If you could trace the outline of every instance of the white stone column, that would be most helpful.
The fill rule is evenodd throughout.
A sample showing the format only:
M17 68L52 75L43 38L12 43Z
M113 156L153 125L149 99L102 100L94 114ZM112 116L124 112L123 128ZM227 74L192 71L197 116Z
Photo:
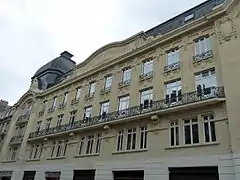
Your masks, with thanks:
M73 175L74 171L73 173L73 167L71 166L64 166L61 171L60 180L73 180Z
M35 177L34 180L45 180L45 171L36 171Z
M17 170L12 173L12 177L11 180L22 180L24 175L24 171L20 170Z
M144 175L144 180L169 180L169 173L168 168L166 164L162 162L148 162L145 164Z
M95 180L113 180L113 177L112 170L107 167L108 166L102 165L97 165L96 168L95 176Z

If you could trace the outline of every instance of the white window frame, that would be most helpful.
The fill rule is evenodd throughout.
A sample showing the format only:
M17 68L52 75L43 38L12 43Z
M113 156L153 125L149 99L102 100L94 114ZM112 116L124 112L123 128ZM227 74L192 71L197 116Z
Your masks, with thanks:
M87 144L86 149L86 154L92 154L93 152L94 137L93 135L92 136L88 136L87 139L87 143L86 146Z
M136 128L130 128L132 129L127 129L126 140L126 151L136 150L137 137ZM128 149L128 143L130 143L130 147ZM127 138L130 136L130 139ZM130 142L127 141L129 140Z
M144 104L145 100L148 100L148 106L146 107L149 107L151 101L153 101L153 88L148 88L150 89L141 90L140 93L140 104L142 104L143 105L143 109L144 107L145 109Z
M168 50L166 57L167 55L166 60L166 66L168 66L176 63L179 62L179 50L180 49L176 48L174 49L173 49L169 51Z
M199 127L199 122L197 117L190 117L192 118L184 119L183 122L183 137L184 145L191 145L198 144L200 143L200 139L199 134L200 136ZM186 126L190 126L190 136L191 140L190 144L187 144L185 140L186 140L185 133L185 128ZM198 131L198 142L196 143L193 142L193 125L197 125ZM193 118L194 119L198 120L195 122L193 122ZM189 123L184 123L187 121L189 121Z
M60 114L62 115L58 115L57 118L57 126L56 124L57 127L61 126L64 115L65 114Z
M57 97L54 97L53 100L52 104L52 108L55 108L57 105Z
M131 80L131 68L125 68L127 69L123 69L122 72L123 73L122 78L122 82L126 82Z
M217 87L217 79L216 75L215 68L211 68L213 69L209 69L196 73L195 76L195 82L196 90L198 89L198 85L201 85L201 88L204 89L203 84L205 87L206 88Z
M84 152L85 139L87 139L84 137L86 136L82 137L79 144L78 153L80 155L82 155Z
M206 143L212 143L217 141L216 138L217 138L216 135L216 131L215 122L214 115L210 114L206 115L204 115L202 116L203 120L203 126L204 138L204 142ZM206 134L205 125L206 123L208 127L209 141L210 142L207 142L206 138ZM215 135L215 140L213 140L213 136L212 131L211 123L215 124L214 125L215 133L214 137Z
M76 91L75 100L79 100L80 98L81 92L81 88L77 88Z
M105 78L104 89L106 90L111 89L112 81L112 76L108 75L110 76L106 76Z
M142 64L142 75L145 75L153 71L153 60L151 59L149 60L143 61Z
M173 120L175 121L170 121L169 126L170 126L169 129L169 145L172 147L179 146L180 142L180 139L179 132L180 134L179 129L180 131L179 121L177 120ZM173 135L174 141L172 146L172 128L173 130Z
M175 103L179 101L181 101L181 97L180 97L182 94L182 90L181 81L179 78L178 80L170 81L172 82L167 82L165 83L164 92L165 99L167 99L167 96L169 96L169 102L170 104ZM176 101L172 101L171 95L173 94L173 91L177 92L176 93Z
M63 142L62 141L58 141L56 147L57 145L57 150L55 156L56 157L61 157L62 156L62 152L63 148L62 150L63 146Z
M96 141L95 152L96 154L100 153L101 145L101 134L97 134L96 137Z
M73 125L75 121L77 112L76 110L72 111L70 113L69 121L69 125Z
M95 93L95 87L96 83L95 82L91 82L89 85L89 94L91 95Z
M89 118L91 118L92 112L92 106L87 106L89 107L85 107L84 110L84 119Z
M129 108L129 106L130 96L128 95L124 95L126 96L122 96L118 98L118 111L123 111Z
M194 41L194 46L195 56L200 55L207 52L211 50L211 44L209 36L206 36L202 37Z
M124 147L124 140L125 132L122 128L122 130L118 131L116 142L116 151L119 152L124 150L123 145Z
M66 105L68 98L68 92L64 93L63 101L62 104L65 105Z
M105 101L105 102L100 103L100 116L103 115L104 111L106 114L107 115L108 114L110 103L109 101Z
M52 118L48 118L46 122L46 124L45 129L50 129L51 125Z
M139 139L139 149L143 150L146 149L147 149L147 135L148 129L147 131L147 126L143 126L139 128L140 132Z

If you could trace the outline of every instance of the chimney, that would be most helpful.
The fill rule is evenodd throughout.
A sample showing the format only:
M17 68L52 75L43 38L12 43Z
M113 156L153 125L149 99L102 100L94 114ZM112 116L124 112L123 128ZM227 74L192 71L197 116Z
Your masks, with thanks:
M66 57L64 58L70 59L74 56L73 55L67 51L65 51L60 54L61 56L62 57Z

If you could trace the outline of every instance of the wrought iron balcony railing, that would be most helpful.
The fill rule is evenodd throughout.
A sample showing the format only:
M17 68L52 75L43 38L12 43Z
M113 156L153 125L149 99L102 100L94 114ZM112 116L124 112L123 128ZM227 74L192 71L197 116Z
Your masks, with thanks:
M141 74L139 77L139 81L142 81L153 77L153 71L152 71L150 72L149 72L145 74Z
M181 68L180 67L180 62L175 62L175 63L168 65L164 66L164 72L172 71L173 70Z
M102 123L109 122L121 119L135 116L151 112L156 112L160 110L163 110L175 107L189 104L194 103L201 101L218 98L222 98L225 97L224 91L223 87L210 87L212 88L207 88L203 90L197 91L192 92L183 94L180 96L171 97L170 99L165 99L156 101L152 101L146 105L142 105L128 108L128 109L120 111L113 112L99 116L97 116L77 121L71 124L66 124L56 127L41 130L37 132L34 132L30 133L29 138L43 137L47 135L63 132L89 126Z
M11 139L10 144L21 144L23 140L23 136L13 136Z
M125 87L130 85L130 78L129 80L121 81L119 84L119 88Z
M198 55L194 56L193 57L193 62L197 62L211 58L213 55L213 54L212 50L208 50L210 51L207 51Z

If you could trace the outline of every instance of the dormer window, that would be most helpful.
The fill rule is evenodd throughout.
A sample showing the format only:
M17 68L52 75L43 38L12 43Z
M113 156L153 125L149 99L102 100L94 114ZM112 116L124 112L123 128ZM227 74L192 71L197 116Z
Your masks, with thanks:
M184 22L185 20L185 22L190 20L194 18L195 14L193 13L185 17Z

